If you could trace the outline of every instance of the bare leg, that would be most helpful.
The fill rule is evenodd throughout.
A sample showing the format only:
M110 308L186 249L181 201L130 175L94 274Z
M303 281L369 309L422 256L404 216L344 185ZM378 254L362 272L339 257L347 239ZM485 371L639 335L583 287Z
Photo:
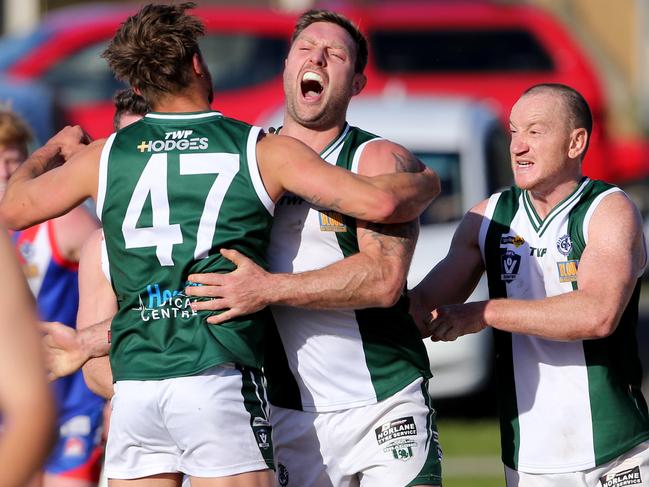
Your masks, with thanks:
M111 479L108 480L108 486L111 487L181 487L182 481L182 475L178 473L165 473L150 476L144 478L127 480Z
M267 469L265 470L250 472L224 477L215 478L191 477L191 487L275 487L275 478L272 470Z

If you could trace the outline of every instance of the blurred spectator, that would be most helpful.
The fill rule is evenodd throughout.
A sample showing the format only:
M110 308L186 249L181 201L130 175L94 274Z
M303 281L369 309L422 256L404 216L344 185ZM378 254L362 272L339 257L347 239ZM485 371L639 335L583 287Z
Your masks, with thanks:
M78 278L77 273L80 250L85 240L98 226L97 221L81 206L58 218L12 234L12 239L18 251L23 270L37 303L40 320L61 322L71 327L75 326L78 303ZM58 408L58 440L37 482L45 487L89 487L97 484L101 466L102 452L101 439L103 399L91 392L86 386L82 374L78 372L68 377L53 381L52 386ZM0 197L2 197L8 178L27 157L27 145L31 138L31 133L22 119L10 110L0 111Z

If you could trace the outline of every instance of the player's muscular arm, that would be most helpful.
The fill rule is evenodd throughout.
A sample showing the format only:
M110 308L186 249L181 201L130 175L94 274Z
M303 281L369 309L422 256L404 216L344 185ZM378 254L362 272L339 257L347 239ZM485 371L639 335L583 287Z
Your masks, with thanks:
M464 216L454 235L448 252L445 258L437 264L415 288L410 292L411 304L411 313L423 336L431 335L428 326L431 319L431 312L440 306L457 303L462 303L470 296L484 271L484 265L478 243L479 232L487 202L487 199L474 207Z
M509 299L501 299L442 308L431 326L442 340L455 339L459 322L463 321L517 333L523 333L555 340L573 340L601 338L613 333L634 289L637 280L646 262L646 258L642 234L641 219L635 206L621 193L613 193L605 198L593 214L588 231L588 243L579 263L578 278L578 290L541 300L525 301ZM623 240L618 235L626 235Z
M0 220L10 228L19 229L59 216L77 206L88 197L96 197L100 156L104 141L97 141L84 148L71 150L66 148L67 141L52 142L59 134L43 147L32 154L14 173L9 181L4 197L0 202ZM64 164L59 165L62 154L72 154Z
M340 168L326 164L308 147L295 139L282 136L267 136L257 144L257 151L262 178L271 196L276 201L284 190L290 191L304 198L313 204L338 211L360 219L388 223L397 223L409 221L417 217L427 205L439 192L439 179L433 171L420 165L417 172L407 172L370 178L352 174Z
M214 300L195 303L196 309L216 310L230 308L225 313L209 318L209 323L220 323L238 315L258 310L269 304L279 304L320 309L341 309L391 306L396 302L405 288L406 278L418 234L418 221L401 224L376 224L359 221L357 228L359 252L333 264L318 270L296 274L269 274L244 257L234 251L223 251L224 255L234 261L239 269L229 274L191 275L190 280L206 284L200 287L190 287L187 292L193 295L214 297ZM369 175L404 172L418 169L419 161L403 148L387 141L378 141L367 145L359 164L359 171Z

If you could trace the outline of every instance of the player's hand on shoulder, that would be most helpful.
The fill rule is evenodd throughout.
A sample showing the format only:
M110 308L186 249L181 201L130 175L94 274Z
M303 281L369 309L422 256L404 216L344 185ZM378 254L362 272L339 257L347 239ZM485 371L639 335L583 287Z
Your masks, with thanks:
M66 126L51 138L48 142L48 144L52 144L59 148L59 153L65 161L69 160L71 157L90 143L92 139L90 137L78 124L74 126Z

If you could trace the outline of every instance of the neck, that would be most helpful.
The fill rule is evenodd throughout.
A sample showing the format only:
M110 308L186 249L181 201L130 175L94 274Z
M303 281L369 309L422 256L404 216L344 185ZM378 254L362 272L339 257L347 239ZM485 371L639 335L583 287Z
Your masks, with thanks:
M571 178L571 179L558 184L553 185L548 191L540 190L529 190L530 199L537 213L541 218L545 218L555 207L569 196L577 187L581 179L581 175L577 178Z
M180 93L166 95L157 100L152 106L153 111L160 112L176 113L204 111L211 109L206 95L202 90L188 89Z
M289 117L285 115L284 120L284 124L282 127L281 134L293 137L308 145L311 149L318 153L325 149L342 131L345 124L345 119L331 127L325 129L305 127Z

